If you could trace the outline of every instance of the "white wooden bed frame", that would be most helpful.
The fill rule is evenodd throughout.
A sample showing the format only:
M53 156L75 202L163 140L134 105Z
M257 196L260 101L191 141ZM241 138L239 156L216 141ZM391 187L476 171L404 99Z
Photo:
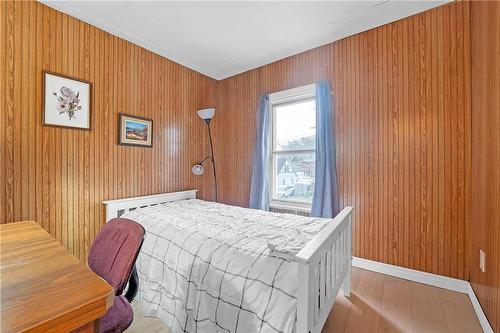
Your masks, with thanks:
M352 261L352 207L346 207L295 256L298 263L297 328L297 333L320 333L342 285L345 297L350 297ZM180 200L196 198L196 190L189 190L163 194L106 201L103 203L106 207L106 222L134 209Z

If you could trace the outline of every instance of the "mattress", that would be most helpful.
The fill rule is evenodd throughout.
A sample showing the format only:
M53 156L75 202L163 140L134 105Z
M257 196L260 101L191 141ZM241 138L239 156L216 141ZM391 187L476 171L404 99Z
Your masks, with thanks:
M144 316L160 318L174 332L294 332L296 320L297 263L293 261L293 256L280 256L275 253L293 254L298 251L331 220L286 214L281 214L220 204L196 199L189 199L142 208L127 213L122 216L140 223L146 229L146 236L137 261L137 268L139 276L139 291L137 299L141 302Z

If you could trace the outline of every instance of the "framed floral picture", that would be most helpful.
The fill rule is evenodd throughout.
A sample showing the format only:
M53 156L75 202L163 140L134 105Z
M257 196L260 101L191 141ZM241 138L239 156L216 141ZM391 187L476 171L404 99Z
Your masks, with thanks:
M122 145L131 146L152 147L153 139L152 141L153 129L153 122L151 119L120 113L119 116L119 144Z
M43 106L42 125L90 130L91 124L91 83L86 81L45 71L43 74L44 97Z

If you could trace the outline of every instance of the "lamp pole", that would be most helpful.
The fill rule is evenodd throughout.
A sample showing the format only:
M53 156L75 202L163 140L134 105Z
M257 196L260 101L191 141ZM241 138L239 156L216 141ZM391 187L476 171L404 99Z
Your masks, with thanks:
M217 183L216 166L214 155L213 145L212 141L210 123L210 119L205 119L206 125L207 123L209 137L209 141L211 153L210 159L212 162L214 178L215 188L215 201L218 202L218 187Z
M203 168L202 163L208 159L212 161L214 179L215 187L215 201L218 202L218 186L217 181L216 166L213 145L211 133L210 122L215 113L215 108L211 107L212 108L208 108L202 109L197 111L198 116L206 123L208 130L210 149L210 155L206 157L197 164L192 167L192 171L195 175L199 175L203 174Z

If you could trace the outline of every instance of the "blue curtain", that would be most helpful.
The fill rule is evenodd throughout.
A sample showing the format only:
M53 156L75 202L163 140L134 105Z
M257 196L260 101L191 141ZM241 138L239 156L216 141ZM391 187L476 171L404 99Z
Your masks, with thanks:
M252 176L251 181L249 207L251 208L267 210L269 209L269 167L271 150L270 135L270 126L269 103L269 99L268 95L261 95L259 102L259 109L257 115L257 130L253 156Z
M312 203L311 216L330 218L337 215L339 210L338 187L336 165L335 133L334 122L334 112L332 104L330 83L327 81L321 81L316 84L316 150L315 185Z

